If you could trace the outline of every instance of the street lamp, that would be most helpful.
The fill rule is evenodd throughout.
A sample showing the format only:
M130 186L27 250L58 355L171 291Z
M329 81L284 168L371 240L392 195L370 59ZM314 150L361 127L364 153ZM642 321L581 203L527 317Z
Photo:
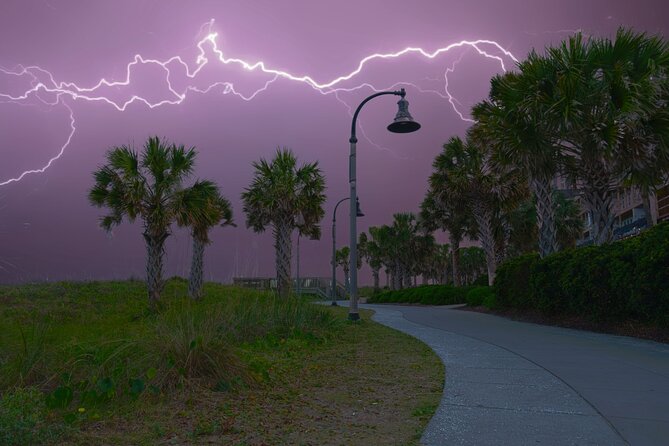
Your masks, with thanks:
M351 267L350 288L350 299L349 320L359 320L358 304L357 275L357 252L356 201L357 197L356 188L356 145L357 141L356 132L356 124L358 115L364 105L371 100L382 95L396 95L402 97L398 102L398 111L393 121L387 128L390 132L397 133L411 133L421 128L420 124L414 121L408 110L409 103L405 98L406 93L404 88L398 91L388 91L378 92L371 95L362 101L356 110L352 118L351 133L349 141L350 145L349 172L350 194L350 263Z
M337 306L336 299L336 212L338 207L343 201L350 200L350 197L347 197L340 200L336 205L333 212L332 225L332 273L331 292L332 306ZM359 202L356 196L356 217L363 217L364 215L360 209Z

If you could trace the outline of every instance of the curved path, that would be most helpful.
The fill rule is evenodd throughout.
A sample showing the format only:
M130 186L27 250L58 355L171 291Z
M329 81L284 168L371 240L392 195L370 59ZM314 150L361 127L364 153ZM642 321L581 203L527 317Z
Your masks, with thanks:
M446 380L442 402L423 435L422 443L430 445L669 445L669 345L623 337L513 321L496 316L444 307L361 305L376 311L375 320L421 339L439 355L446 367Z

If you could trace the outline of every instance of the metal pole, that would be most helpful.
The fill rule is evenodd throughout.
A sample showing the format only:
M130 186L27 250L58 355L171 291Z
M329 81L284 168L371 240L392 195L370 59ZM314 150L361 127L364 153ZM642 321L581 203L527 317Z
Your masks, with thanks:
M350 271L351 269L349 289L350 300L349 319L354 321L359 319L357 292L357 229L356 225L357 221L356 202L357 195L356 186L356 144L357 140L354 136L350 141L350 155L349 172L350 194Z
M371 95L362 101L356 110L352 119L351 134L349 141L350 145L349 172L350 194L350 292L350 306L348 318L354 321L360 319L358 308L357 267L357 234L356 219L357 211L356 200L357 196L356 185L356 145L357 141L356 132L356 124L358 115L365 104L376 97L383 95L395 95L404 97L405 93L404 88L400 91L389 91L379 92Z
M332 306L337 306L336 299L336 237L336 206L333 214L332 227L332 265L331 294Z
M347 197L342 199L336 204L333 212L332 227L332 273L331 294L332 306L337 306L336 299L337 295L336 288L337 281L336 283L336 213L339 205L343 202L351 198Z

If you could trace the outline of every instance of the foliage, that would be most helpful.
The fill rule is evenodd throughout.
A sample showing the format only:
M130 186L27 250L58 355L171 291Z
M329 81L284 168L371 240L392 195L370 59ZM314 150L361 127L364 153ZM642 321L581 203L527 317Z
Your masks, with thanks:
M368 299L368 303L418 303L428 305L448 305L465 303L467 294L469 287L455 287L448 285L426 285L400 290L391 290L382 292L375 295Z
M180 206L176 218L177 223L181 226L190 227L193 241L192 259L189 280L189 295L193 298L200 298L202 293L204 266L204 250L206 245L210 243L209 233L210 229L217 225L226 226L236 226L233 221L231 204L226 198L222 196L217 185L210 181L197 181L194 185L183 192L182 198L185 203L200 203L196 210L191 206Z
M487 286L478 286L470 289L467 293L466 297L466 301L467 305L472 306L479 306L483 305L486 300L490 296L494 296L494 288Z
M532 253L516 257L503 262L500 266L498 270L494 285L495 292L499 306L503 308L525 308L534 307L533 296L530 290L530 286L531 276L536 265L540 259L538 253Z
M107 163L93 173L95 183L88 195L89 201L95 206L109 208L109 214L101 218L100 225L107 231L122 223L124 218L132 222L138 218L142 221L147 251L147 283L149 302L153 309L157 307L164 284L162 273L165 241L170 234L170 226L176 221L178 216L192 223L205 219L207 215L205 197L202 193L196 193L201 189L215 187L211 182L199 182L192 188L183 188L183 182L193 171L196 154L195 149L169 144L157 137L147 139L140 157L135 148L128 146L115 147L107 152Z
M174 281L167 284L166 293L171 296L161 313L148 317L136 301L136 296L144 291L141 283L125 282L70 284L64 283L36 286L2 287L7 304L0 317L3 327L10 329L4 333L0 351L5 360L0 366L0 391L20 386L35 386L47 393L46 402L49 408L62 410L67 416L75 407L94 407L119 399L133 399L146 392L163 392L175 387L194 384L211 388L222 382L251 382L257 377L240 358L239 344L269 337L289 338L306 336L319 340L337 328L337 322L325 309L296 298L283 299L274 295L209 284L204 286L209 302L192 301L186 298L186 282ZM32 320L40 330L26 336L21 327ZM28 357L31 365L25 366Z
M325 201L325 179L317 162L304 164L298 167L296 155L289 149L277 149L274 159L270 161L262 159L253 163L254 175L250 186L242 193L243 207L246 217L246 226L257 232L263 232L270 226L274 234L276 265L279 293L286 298L290 293L291 280L290 267L292 256L292 233L296 227L302 235L306 235L314 239L320 239L320 222L324 215L323 205Z
M64 431L63 423L55 423L48 419L44 395L37 389L33 387L11 389L0 397L0 446L19 446L43 444L54 441L60 437Z
M50 283L0 287L3 304L0 315L0 445L95 444L200 444L214 440L223 444L240 444L252 437L265 444L291 444L299 431L301 441L317 444L368 442L381 438L410 443L412 437L423 429L428 420L410 415L420 408L439 403L444 366L429 348L413 338L370 321L368 312L362 310L360 323L346 324L346 309L315 305L303 300L214 284L204 284L205 300L189 300L184 279L166 282L163 310L157 314L148 312L139 297L145 289L141 282ZM360 426L346 425L351 410L361 411L373 405L380 411ZM21 376L18 365L24 355L23 335L36 372ZM387 355L404 358L396 367L387 368ZM342 375L348 374L358 383L353 390Z
M609 244L566 250L541 260L535 255L526 255L504 263L495 282L495 287L498 303L503 308L533 308L547 314L571 315L584 317L596 322L619 322L631 319L669 327L669 223L663 223L636 237Z

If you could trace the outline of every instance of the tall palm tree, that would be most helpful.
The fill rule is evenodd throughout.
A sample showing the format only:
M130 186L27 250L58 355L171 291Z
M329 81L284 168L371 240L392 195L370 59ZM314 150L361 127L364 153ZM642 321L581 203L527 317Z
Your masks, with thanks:
M304 164L298 167L296 157L290 149L278 149L272 162L262 159L252 164L255 170L253 179L249 187L242 193L243 207L246 217L246 225L257 232L263 232L267 227L271 227L274 235L275 259L278 291L281 296L289 296L291 289L292 232L298 225L298 214L301 234L316 239L320 238L320 222L324 215L323 205L325 201L325 179L317 162Z
M177 223L181 226L190 226L193 243L193 249L188 291L190 298L197 299L202 297L204 251L206 245L210 243L209 234L210 229L217 225L224 226L235 226L232 217L232 208L230 202L220 194L218 186L210 181L197 181L192 187L183 194L184 200L202 203L197 213L192 213L187 206L182 206L182 212L177 215Z
M201 218L203 210L202 202L193 194L182 187L182 182L192 173L196 152L194 148L187 149L183 146L177 146L154 136L146 141L141 156L131 147L127 146L114 147L106 153L107 163L93 173L95 183L88 195L91 203L96 206L109 208L109 214L101 218L100 225L109 232L126 218L131 222L138 218L143 222L143 233L147 250L147 283L149 303L152 309L157 309L164 283L162 278L164 250L164 244L170 233L170 227L180 213L190 213L196 218Z
M444 146L444 150L435 160L435 169L441 173L441 182L454 197L465 202L475 221L477 229L477 236L486 255L489 284L493 284L498 258L498 249L495 234L496 226L499 222L499 215L501 204L518 192L517 179L514 175L504 171L496 171L491 163L489 146L484 144L477 138L470 138L465 142L458 137L452 137Z
M592 217L592 233L595 244L602 244L612 239L615 216L613 207L614 195L624 179L635 178L655 172L652 178L658 182L662 176L661 169L654 168L653 163L664 165L668 149L666 145L669 121L666 116L667 84L666 78L669 65L669 52L666 43L662 39L620 29L613 41L608 39L593 39L586 41L578 33L560 46L548 49L548 57L555 66L557 76L551 109L553 122L558 123L562 149L573 161L567 166L572 179L579 185L583 200Z
M496 76L492 79L489 99L474 106L472 115L478 122L477 128L494 147L494 162L521 166L529 180L529 187L534 197L538 226L540 255L544 257L558 250L552 182L559 170L560 162L560 151L556 140L557 136L546 117L547 109L554 86L554 68L548 59L538 56L533 50L526 60L519 64L519 71Z

